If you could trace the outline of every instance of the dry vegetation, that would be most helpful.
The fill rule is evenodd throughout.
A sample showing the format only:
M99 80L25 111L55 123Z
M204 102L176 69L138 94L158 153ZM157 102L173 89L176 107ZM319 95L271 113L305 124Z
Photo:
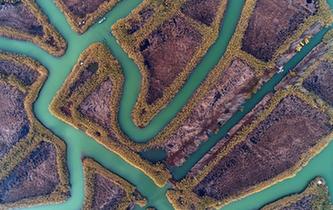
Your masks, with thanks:
M46 69L39 64L29 59L24 57L6 54L0 54L0 77L1 83L18 91L23 93L25 97L17 98L20 102L22 99L23 106L14 111L7 107L12 105L11 98L7 96L0 99L1 107L1 116L14 117L13 111L19 114L22 110L27 117L28 125L23 123L19 133L17 141L13 143L13 146L7 149L0 161L0 195L0 209L8 209L29 206L39 204L63 202L69 197L69 184L67 171L65 162L66 154L66 145L59 139L40 124L35 118L32 112L32 104L35 100L40 88L45 80L47 73ZM1 144L5 142L12 136L17 136L14 134L9 134L5 132L0 132L3 138ZM1 124L1 127L11 125L9 122L7 125ZM11 95L13 98L17 97L16 93Z
M319 153L329 142L332 138L333 115L332 108L327 100L325 101L313 92L309 92L303 87L304 81L312 77L322 71L324 66L325 71L331 71L331 68L325 68L332 63L332 38L329 32L325 37L323 42L313 49L298 65L289 76L282 81L277 87L278 92L274 96L268 95L229 132L229 136L222 139L193 167L186 178L179 183L176 183L176 189L168 191L168 197L176 209L191 208L195 208L200 209L208 206L219 207L252 193L259 191L279 181L294 175L303 166L315 155ZM268 122L270 118L272 123L276 120L278 124L283 125L280 118L273 115L273 111L278 105L280 101L293 94L321 113L313 114L312 117L329 116L329 119L324 119L310 120L307 124L316 123L306 132L310 132L313 128L323 122L322 126L316 129L314 133L305 135L303 130L306 126L301 126L299 132L300 136L296 137L297 130L294 126L298 125L296 121L289 125L287 122L287 127L293 129L275 128L280 134L267 133L274 130L265 127L264 131L253 132L264 125L259 122ZM245 181L239 180L235 183L226 184L230 178L237 180L237 174L242 174L243 179L253 170L255 173L257 166L248 168L251 165L250 159L249 155L260 154L265 154L269 151L274 151L274 153L265 159L259 166L265 166L265 161L273 162L267 166L272 168L267 171L277 173L270 178L264 177L270 173L264 173L266 167L260 168L260 175L255 175ZM285 145L293 145L292 155L288 155L287 150L269 149L272 145L268 144L264 146L265 150L260 150L253 152L264 140L266 141L277 136L279 138L273 142L279 142L282 138L281 133L282 129L284 136L288 138L288 143L274 144L277 147L281 148ZM326 127L326 131L319 136L308 138L317 142L301 146L303 144L293 144L289 141L299 139L305 136L320 135L320 130ZM277 162L285 160L285 158L295 159L293 164L281 164L284 166L279 169ZM306 107L299 111L305 112L296 116L294 119L298 119L311 113ZM230 171L234 171L238 168L247 168L249 169L242 172L238 171L235 175L229 175ZM239 159L243 155L247 157L242 164L241 162L242 167L237 167ZM250 137L251 133L263 135L266 133L269 137ZM247 188L246 185L257 179L261 179L266 180L263 182L256 182ZM214 184L221 176L224 181L217 181L222 185ZM231 158L232 154L231 151L237 151L235 158ZM278 151L282 151L279 158L273 158L277 155ZM257 158L253 161L257 164L260 158ZM248 143L244 144L238 142L245 142L246 138ZM299 108L304 105L294 105ZM287 121L292 119L289 115ZM240 188L237 192L236 185ZM326 91L330 94L330 88ZM303 124L307 120L302 120ZM197 206L192 204L197 202ZM303 138L302 143L306 142ZM186 201L192 201L190 204ZM222 191L219 187L223 187ZM215 196L223 196L218 198Z
M119 102L121 94L123 82L123 77L118 62L112 56L103 44L97 43L89 47L80 57L77 64L61 89L57 94L52 103L50 109L56 116L77 128L81 129L100 143L104 145L109 149L119 155L128 162L141 170L153 179L158 186L163 186L170 177L169 173L162 165L156 164L153 165L139 157L138 151L145 145L140 145L128 139L123 135L118 126L118 116ZM90 75L88 68L93 62L98 68L94 70L94 74Z
M66 49L67 45L65 41L57 31L53 28L49 22L47 17L43 13L34 0L23 0L13 3L2 3L0 6L0 35L3 36L15 39L31 41L42 48L52 55L59 56L63 55Z
M217 38L219 30L227 3L225 0L216 1L212 0L207 1L203 7L202 1L194 1L196 2L182 0L178 1L156 1L146 0L127 17L117 22L112 29L118 41L122 47L136 63L139 67L142 77L142 84L140 94L132 114L135 122L138 126L143 127L149 122L154 115L170 101L182 86L187 79L190 73ZM197 18L205 14L211 6L215 8L209 12L211 24L207 25Z
M248 195L266 188L282 180L292 176L305 165L312 157L320 152L329 142L333 138L331 108L325 105L316 103L313 98L300 92L297 88L278 91L263 109L258 109L251 123L242 125L226 144L222 144L221 148L217 149L213 148L214 152L207 153L211 158L208 164L194 168L199 172L195 172L177 184L175 190L168 191L168 196L173 205L178 209L189 208L193 202L198 204L194 206L199 209L204 206L219 207ZM301 115L296 112L303 112L307 114L304 117L308 116L308 120L298 117ZM279 134L274 134L270 132L274 130L279 132ZM312 126L320 126L314 131ZM305 129L309 125L312 129ZM284 135L280 136L282 130ZM265 131L260 130L265 127ZM303 119L298 122L297 119ZM288 141L287 145L284 141ZM253 166L254 162L257 166Z
M60 118L76 127L85 131L103 145L120 155L127 161L147 174L161 187L171 176L163 164L152 164L142 159L138 153L148 149L165 148L167 142L172 140L171 136L178 132L182 125L190 119L200 121L198 115L193 114L200 104L210 103L207 97L218 85L221 78L235 82L232 73L228 73L227 69L238 57L252 69L251 78L237 94L219 105L224 113L216 114L214 122L204 121L198 128L204 137L194 141L195 136L190 136L186 145L194 144L197 146L187 149L181 146L173 150L179 161L176 165L182 164L190 153L196 150L200 142L207 140L207 132L216 130L219 126L223 125L248 97L261 86L262 82L272 74L277 58L284 53L289 53L291 45L298 37L302 37L307 27L319 21L324 26L327 20L322 20L319 14L323 14L327 6L320 1L321 6L316 14L305 21L304 25L297 30L291 38L283 42L272 60L268 62L261 61L241 50L243 36L255 5L257 1L246 1L241 18L235 33L223 58L196 92L190 101L170 124L155 138L145 144L138 144L132 141L122 134L117 124L117 120L119 101L121 95L123 78L116 60L110 59L111 55L100 45L93 45L83 53L73 71L63 87L58 93L51 106L51 110ZM141 47L142 56L155 42L159 43L160 35L154 31L166 34L173 30L176 35L179 27L190 34L183 37L188 39L194 32L190 30L197 30L204 37L203 29L212 30L218 33L218 26L223 14L213 22L211 27L199 21L195 21L178 11L180 7L185 10L184 2L165 2L155 1L151 4L145 0L131 15L117 23L113 30L122 46L129 52L137 53L141 50L131 46ZM152 55L150 62L160 63L158 59L154 57L156 53L146 52L147 57ZM228 113L227 109L229 103L236 103L238 108L234 108ZM191 4L190 9L192 15L196 10ZM221 3L221 11L225 10L225 3ZM177 24L177 22L184 23L183 20L191 24ZM169 19L175 19L170 26ZM203 114L210 109L203 109ZM165 46L168 50L172 44ZM227 73L229 79L224 78ZM143 44L148 40L149 44ZM166 74L162 70L161 75ZM244 75L245 79L250 75ZM155 103L154 107L158 107Z
M51 109L56 116L81 129L105 146L148 175L160 186L164 185L171 177L164 164L152 164L142 159L139 154L143 150L169 147L166 142L177 142L182 136L172 139L172 135L186 133L190 136L188 141L181 142L179 147L170 149L177 155L181 154L181 163L169 161L176 165L181 165L190 153L196 150L200 142L207 140L207 132L214 131L231 117L230 113L221 113L227 110L228 102L236 102L238 108L230 112L235 113L242 103L270 77L278 66L285 63L280 59L295 55L295 44L306 35L311 35L332 22L332 17L328 11L328 6L324 0L319 0L317 11L302 20L296 29L288 32L288 37L280 40L276 45L269 58L261 60L243 50L244 37L257 3L262 1L247 0L239 22L225 54L184 108L160 134L146 144L137 144L123 135L118 126L117 118L123 82L123 76L117 63L102 44L94 44L83 53L65 84L52 102ZM305 94L297 88L289 88L285 90L286 86L295 83L285 83L277 93L258 107L248 121L243 121L234 134L225 144L220 144L218 149L215 148L201 160L208 161L203 167L196 165L188 176L179 183L175 183L175 189L169 191L168 196L175 208L182 209L216 207L267 187L281 180L291 176L305 164L327 144L331 136L332 112L327 104L313 99L313 95ZM216 38L225 7L227 2L223 0L213 22L204 22L194 13L208 10L210 4L198 8L184 1L152 1L146 0L126 18L119 21L112 29L121 45L139 66L143 79L141 90L133 115L136 124L144 127L157 112L169 102L184 83L188 75ZM274 156L274 163L264 158L261 170L273 171L260 176L251 173L251 168L257 168L246 161L252 159L253 164L260 159L256 156L242 160L240 164L249 167L247 171L237 171L232 155L240 153L249 146L246 142L250 141L256 152L261 152L266 145L270 152L279 147L281 156L291 153L282 141L301 138L302 128L314 126L323 132L316 134L308 128L310 138L302 139L304 144L293 144L298 150L285 160ZM216 96L213 91L220 88L224 91L237 84L238 80L246 80L243 88L227 101L220 104L216 116L209 116L212 122L201 117L197 113L211 113L209 108L205 108ZM281 144L258 145L258 139L248 139L247 135L260 125L264 127L272 124L278 129L285 129L287 135L275 141ZM309 114L304 121L307 125L302 127L296 118L289 119L283 115L272 113L285 100L290 99L288 109L295 105L296 109L289 110L295 117L301 110L296 107L303 107ZM229 68L239 57L251 70L244 77L236 78ZM224 182L219 180L229 168L233 168L232 179L225 193L221 193ZM182 132L181 128L197 120L199 133ZM232 183L245 183L244 179L239 181L237 173L248 179L248 185L241 185L236 189ZM276 125L273 119L267 117L271 114L283 124ZM180 47L175 37L179 36L185 44ZM168 66L182 67L171 72ZM189 154L183 145L191 145ZM166 53L170 59L161 59ZM317 125L313 124L315 120L323 123ZM234 95L226 90L225 95ZM236 65L235 72L241 68ZM270 136L279 135L270 132ZM259 137L268 140L267 136ZM192 172L200 169L200 173ZM196 139L202 134L203 138ZM280 167L273 168L275 164ZM256 133L264 133L260 130Z
M332 68L325 68L330 66L332 62L332 37L328 31L322 43L315 47L277 87L278 92L274 96L268 95L229 132L229 136L222 139L193 167L186 178L179 183L176 183L176 189L168 191L168 197L176 209L191 208L195 208L200 209L208 206L219 207L250 194L261 190L279 181L294 175L303 166L315 155L319 153L329 142L332 138L333 112L328 100L324 100L316 94L315 96L315 91L309 92L303 87L304 81L315 76L323 71L327 74ZM265 172L265 167L260 169L260 175L255 175L245 181L237 181L228 188L228 178L237 179L235 175L224 176L231 171L235 171L237 168L238 157L243 155L260 154L266 154L270 149L270 145L265 145L264 150L255 152L251 152L264 140L271 139L266 137L254 138L250 138L250 133L256 130L260 126L260 122L265 122L272 117L280 123L281 119L272 116L272 112L282 99L286 98L289 95L295 95L322 114L316 114L311 116L315 117L327 115L329 119L310 120L309 123L315 123L317 127L319 122L325 122L320 128L316 129L315 135L319 135L317 132L325 127L328 129L326 133L322 133L322 136L310 137L317 142L308 144L307 149L301 152L302 148L301 144L296 144L297 149L292 150L293 155L289 155L285 154L287 150L282 151L280 158L273 158L277 154L272 155L259 165L263 166L265 161L273 162L287 158L291 158L299 152L298 158L294 158L294 164L288 166L288 164L279 169L276 163L270 164L273 169L268 170L277 174L271 178L263 177L267 175ZM294 130L278 128L279 133L294 133L298 131L292 127L298 123L294 122L288 126ZM263 178L264 182L256 182L250 187L246 187L247 184L256 179L261 179ZM251 167L245 172L236 172L243 175L250 174L251 170L258 167ZM248 162L249 158L248 156L245 162L241 164L243 168L252 165ZM237 156L233 159L230 152L238 150ZM271 132L270 137L275 137L284 138L279 134L272 134ZM310 113L308 110L295 118L295 119ZM214 184L219 177L222 177L223 181L218 181L221 185ZM279 147L292 144L289 142L288 144L283 143L275 145ZM305 136L302 130L305 126L300 126L301 137ZM319 83L325 85L330 76ZM261 135L269 132L267 127L264 132L256 132ZM300 139L299 137L289 136L290 140ZM240 144L248 139L250 143L246 144ZM326 95L332 94L329 88ZM235 191L237 185L241 190ZM199 185L204 180L206 180L205 184ZM227 189L234 190L228 193ZM278 152L279 150L275 148L274 151ZM257 164L259 159L254 160ZM291 120L290 115L287 119ZM223 187L222 191L219 187ZM223 196L218 198L215 196Z
M268 205L263 207L262 210L281 210L304 209L312 209L316 210L333 209L333 207L330 201L329 192L324 179L319 177L318 177L311 182L304 191L298 194L291 195L276 201Z
M85 181L85 201L83 209L87 210L94 209L116 209L120 210L127 209L132 209L135 204L136 204L142 207L146 205L146 199L137 191L135 187L117 175L112 173L104 168L98 163L91 159L85 158L83 162Z
M146 146L146 148L161 148L169 147L164 143L170 141L179 142L187 138L191 139L187 142L188 148L180 146L171 148L176 155L176 161L171 161L172 164L179 164L185 161L187 155L193 152L201 142L207 140L207 134L223 124L231 116L227 114L215 116L217 118L222 118L221 123L213 122L202 123L197 111L201 104L208 103L207 95L212 91L217 88L216 86L224 73L228 70L228 68L235 59L240 58L254 70L255 74L255 78L251 87L246 90L239 95L235 95L234 100L240 103L245 100L260 87L263 82L269 78L272 74L276 72L277 66L277 61L281 65L279 58L283 56L289 57L295 54L294 43L301 38L317 31L312 29L307 32L307 27L311 26L318 22L321 28L325 26L331 22L332 16L328 16L328 5L323 1L319 1L320 6L316 14L308 18L291 37L281 43L281 47L276 51L272 59L268 62L263 62L247 53L241 49L243 37L253 10L257 1L246 1L242 14L235 33L230 42L226 52L216 67L212 71L195 93L187 104L158 136L151 140ZM201 122L196 128L189 131L184 132L183 127L186 126L186 121ZM202 106L201 113L209 110L209 106ZM222 110L227 110L228 103L224 102ZM209 132L200 132L198 138L197 131L201 129ZM174 138L180 135L182 138ZM195 126L195 123L190 125Z
M101 18L117 4L119 0L56 0L56 3L61 10L62 10L73 29L77 32L82 34L87 31L90 26L91 26Z

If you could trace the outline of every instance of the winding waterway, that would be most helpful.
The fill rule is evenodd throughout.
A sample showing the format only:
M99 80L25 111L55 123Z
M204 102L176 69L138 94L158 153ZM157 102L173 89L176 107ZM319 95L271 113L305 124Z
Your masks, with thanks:
M120 157L109 151L79 130L75 129L51 115L48 109L50 102L63 83L82 51L92 43L98 41L106 42L114 55L121 63L125 77L124 91L119 112L119 122L122 129L129 137L138 142L146 142L156 135L183 107L204 78L217 63L223 54L236 26L244 0L232 0L228 6L227 14L221 27L220 35L216 42L210 49L207 54L194 71L183 88L166 108L161 111L151 122L148 126L142 129L136 127L131 118L131 113L138 94L141 78L138 68L135 64L118 45L115 38L110 33L110 28L117 20L126 16L141 3L141 0L123 0L111 11L107 15L107 20L102 24L97 24L81 36L72 31L63 15L51 0L37 0L38 4L48 16L51 22L60 32L69 44L67 52L63 57L57 58L51 56L31 43L0 38L0 49L27 55L41 62L49 71L49 76L34 106L35 115L43 124L66 142L68 150L67 155L70 176L72 197L63 204L36 207L31 209L47 210L80 209L84 198L81 157L86 156L91 156L107 168L133 183L143 195L147 197L150 205L162 210L172 209L165 196L166 187L160 189L144 174L124 161ZM224 209L229 210L241 209L246 210L255 209L282 196L302 190L312 178L318 175L325 177L329 187L333 192L333 143L316 157L300 172L294 178L286 180L268 189L226 206ZM199 150L187 161L183 167L173 169L173 175L179 178L210 148L216 143L218 139L247 112L266 94L272 90L275 84L283 78L288 72L276 75L244 106L244 111L238 113L215 135L210 138L208 142L202 145ZM290 70L320 41L325 31L322 31L298 54L286 65L285 69ZM333 0L328 1L333 7Z

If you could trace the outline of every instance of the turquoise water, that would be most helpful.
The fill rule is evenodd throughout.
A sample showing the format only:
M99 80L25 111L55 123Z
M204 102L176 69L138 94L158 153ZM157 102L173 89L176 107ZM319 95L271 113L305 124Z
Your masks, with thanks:
M27 55L41 62L49 71L49 76L34 106L36 117L47 127L66 142L68 147L68 165L70 173L71 189L72 197L63 204L36 207L30 209L62 209L80 209L83 201L83 183L81 157L86 156L91 156L104 166L128 180L138 187L139 191L149 199L149 205L162 209L172 209L165 196L166 187L160 189L146 176L140 171L129 165L118 156L98 144L82 132L73 128L52 116L48 110L48 106L56 93L63 83L76 61L81 52L94 42L99 41L106 42L114 55L122 65L125 77L125 82L119 117L121 127L126 134L138 142L146 142L156 135L177 113L187 101L203 79L215 65L223 54L237 22L244 0L233 0L228 7L227 14L218 39L201 62L196 68L184 87L167 107L158 114L146 128L140 129L135 126L131 119L131 111L138 95L141 78L137 67L116 42L115 38L109 34L111 26L119 19L124 17L140 4L142 0L122 0L107 16L107 20L102 24L96 24L88 32L81 36L72 31L62 14L51 0L36 0L42 9L48 16L50 20L65 38L69 44L66 54L60 58L53 57L31 43L0 38L0 49ZM333 151L333 144L331 144L295 177L282 182L266 190L243 199L224 208L228 210L249 209L255 209L284 195L300 191L313 177L320 175L326 178L330 188L333 189L333 159L330 155ZM182 168L172 170L174 175L179 177L208 149L215 144L218 136L213 136ZM271 90L275 83L285 75L277 75L245 106L244 112L248 111L265 94ZM287 70L291 69L307 51L319 41L322 35L320 33L303 51L287 64ZM237 113L235 117L229 122L228 126L237 121L244 113ZM225 125L217 135L223 136L223 133L228 129ZM329 1L333 6L333 0Z
M130 115L136 100L138 93L134 91L134 87L140 87L129 83L125 85L125 89L124 96L121 101L120 112L119 117L120 125L124 132L132 139L138 142L144 142L149 140L152 138L171 121L191 97L193 92L196 90L207 75L218 63L218 62L224 53L236 27L244 1L245 0L234 0L229 3L225 18L221 27L221 31L217 40L208 51L201 62L195 68L181 91L179 91L173 100L155 117L152 120L145 128L138 128L133 123ZM130 89L129 92L133 91L131 94L132 98L127 97L127 89ZM130 74L132 74L134 68L130 66ZM115 47L115 42L112 43L111 48ZM125 69L125 75L127 78L127 70Z
M258 91L242 106L242 110L234 114L232 118L221 127L217 134L212 135L207 142L202 143L199 148L189 159L183 166L176 168L172 168L172 173L175 179L179 180L186 176L186 174L194 165L198 161L222 138L226 135L229 130L233 127L248 113L254 108L256 104L260 101L269 93L274 91L274 87L303 59L316 45L320 43L323 37L330 28L326 28L314 36L310 41L310 43L303 47L300 53L296 54L289 62L285 64L283 73L275 74L268 82L264 84L262 88Z

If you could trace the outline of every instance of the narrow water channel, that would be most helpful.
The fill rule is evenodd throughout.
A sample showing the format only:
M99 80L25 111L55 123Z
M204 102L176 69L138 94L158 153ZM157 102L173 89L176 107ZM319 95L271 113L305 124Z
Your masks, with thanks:
M76 62L81 52L91 44L98 41L104 41L106 33L108 35L111 27L118 19L125 17L143 1L139 0L125 0L118 4L107 16L107 20L102 24L92 27L88 32L81 36L72 31L65 18L56 6L52 0L38 0L37 2L42 9L48 16L51 22L60 32L69 44L66 54L60 58L53 57L31 43L0 38L0 49L5 51L18 53L29 56L43 64L49 71L49 76L41 91L39 96L34 106L34 111L36 116L43 124L66 142L67 146L67 161L70 174L71 190L72 197L63 204L51 205L35 207L29 209L60 210L76 210L81 209L84 196L83 185L84 187L81 158L84 156L89 156L95 159L108 169L118 174L126 179L136 185L140 192L149 199L149 204L164 209L170 209L171 207L165 196L166 187L162 188L158 188L149 177L124 161L117 155L104 148L79 130L75 129L51 115L48 109L49 104L56 93L60 88L67 76ZM140 75L137 73L137 77L133 77L133 81L136 80L140 86Z
M325 28L317 34L311 39L310 43L303 47L301 51L295 55L292 59L287 62L284 67L284 72L275 74L269 81L264 84L260 90L255 93L248 101L246 101L242 107L243 109L234 114L232 118L222 126L218 132L210 137L208 141L201 144L199 149L195 152L183 166L171 169L175 179L179 180L186 176L187 172L191 169L196 162L200 160L202 156L206 153L222 138L226 135L228 131L232 128L248 113L255 107L257 103L261 101L267 94L273 92L275 87L289 72L291 70L316 46L320 43L322 39L325 34L330 28Z
M180 91L176 95L172 101L160 112L152 120L145 128L137 128L131 119L131 112L134 106L138 93L134 88L137 87L136 83L132 83L126 82L124 89L124 96L121 101L119 116L119 122L122 129L132 140L139 142L147 142L161 131L177 114L187 102L195 91L200 85L207 75L218 63L220 59L223 55L234 32L245 0L233 0L229 2L226 13L220 28L219 36L215 42L201 61L192 72L186 83ZM134 77L133 70L138 68L130 63L129 64L126 58L126 63L120 63L125 67L129 67L130 68L124 68L125 79ZM113 37L108 43L111 49L113 49L117 46L116 41ZM120 62L124 55L127 59L127 54L114 54L117 58L121 57ZM131 94L131 98L127 97ZM138 73L136 70L134 74Z
M159 188L146 176L140 171L129 165L118 156L110 152L80 131L75 129L52 116L48 110L48 105L66 78L81 52L92 43L98 41L103 41L107 43L113 54L121 63L126 79L119 115L121 127L125 133L138 142L146 142L156 135L177 113L186 103L201 82L218 61L223 54L230 38L234 31L244 0L232 0L228 7L227 13L223 23L219 37L202 61L196 68L184 87L167 107L158 114L146 128L140 129L135 126L131 119L131 112L139 90L141 78L137 67L116 42L115 38L109 33L111 26L119 19L129 14L131 10L140 4L142 0L122 0L112 11L107 14L107 20L102 24L95 25L88 32L81 36L73 32L62 14L51 0L36 0L50 20L70 44L66 53L62 58L55 58L49 55L31 43L0 38L0 49L27 55L41 62L49 71L49 76L34 106L34 110L37 117L42 123L67 143L68 149L68 164L70 175L72 197L66 202L61 204L37 207L31 209L55 210L62 209L75 210L81 208L83 200L83 182L81 158L86 155L92 157L109 169L133 183L148 199L150 204L162 210L172 209L165 196L166 187ZM327 179L329 187L333 192L333 159L331 155L333 151L333 143L309 163L295 178L284 181L264 191L231 204L223 209L229 210L242 209L246 210L255 209L282 196L302 190L313 177L320 175ZM276 75L245 105L243 113L237 113L224 127L195 153L183 167L174 169L173 173L175 177L180 177L210 148L215 144L219 137L223 136L227 130L257 103L263 95L272 90L274 86L285 74ZM321 33L312 40L311 44L306 47L285 66L289 71L321 38ZM333 0L328 1L333 5Z

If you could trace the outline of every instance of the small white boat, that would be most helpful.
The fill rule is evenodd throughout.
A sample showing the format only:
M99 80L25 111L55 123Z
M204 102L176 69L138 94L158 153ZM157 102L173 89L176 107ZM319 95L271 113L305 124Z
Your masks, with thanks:
M276 73L280 73L284 72L284 70L283 66L279 66L281 67L278 67L278 72Z
M104 17L98 21L98 24L100 24L104 22L104 21L108 18Z
M79 26L81 26L85 24L85 20L83 20L79 22Z

